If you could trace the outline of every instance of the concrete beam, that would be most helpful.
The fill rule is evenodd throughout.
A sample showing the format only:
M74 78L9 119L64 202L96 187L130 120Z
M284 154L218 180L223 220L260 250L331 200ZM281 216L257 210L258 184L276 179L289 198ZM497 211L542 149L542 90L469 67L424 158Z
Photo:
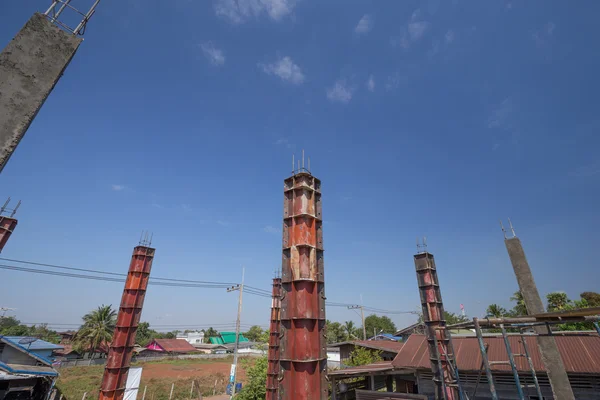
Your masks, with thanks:
M42 14L36 13L25 25L0 54L0 173L13 153L48 96L60 78L73 57L83 39L63 31L48 21Z
M522 295L529 315L541 314L545 312L544 307L523 249L520 239L516 237L505 239L505 243L519 286ZM550 336L538 336L538 345L541 357L547 372L554 398L564 400L574 400L575 398L561 357L554 337ZM547 334L551 334L550 328L542 326L536 326L532 328L540 335Z

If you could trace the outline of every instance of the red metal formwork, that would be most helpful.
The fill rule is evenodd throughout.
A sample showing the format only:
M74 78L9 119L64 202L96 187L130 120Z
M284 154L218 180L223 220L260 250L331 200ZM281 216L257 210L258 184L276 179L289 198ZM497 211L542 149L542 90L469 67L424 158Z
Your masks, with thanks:
M13 218L2 216L0 216L0 252L2 251L7 242L17 225L18 221Z
M281 278L273 278L273 284L272 301L270 325L269 347L268 354L268 364L266 390L266 400L276 400L279 383L278 379L279 371L280 347L280 315L281 303L280 299L281 293Z
M284 181L284 209L281 308L281 321L279 329L281 338L280 351L279 399L316 400L324 400L328 397L325 317L324 272L322 224L321 185L320 181L307 172L300 172Z
M117 324L110 347L99 396L99 400L121 400L124 396L125 387L134 347L137 329L140 319L155 250L156 249L145 246L138 246L134 249L117 318Z
M420 294L424 321L426 325L426 333L428 344L430 362L433 374L433 379L436 386L436 399L459 400L459 382L456 370L456 363L449 332L446 328L446 322L444 318L444 310L435 263L433 255L427 252L415 254L414 259L417 274L417 278Z

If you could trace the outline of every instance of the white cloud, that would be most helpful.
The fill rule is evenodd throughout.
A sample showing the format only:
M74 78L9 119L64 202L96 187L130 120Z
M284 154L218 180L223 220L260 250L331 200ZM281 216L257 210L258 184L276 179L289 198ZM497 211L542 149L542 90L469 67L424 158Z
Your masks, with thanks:
M112 185L111 186L113 191L122 191L126 189L126 186L124 185L114 184Z
M400 37L396 37L391 39L391 44L395 46L396 45L400 45L402 48L407 49L414 43L420 40L424 36L428 29L430 25L430 23L421 19L421 13L419 8L412 13L410 20L407 25L403 28L403 32L404 31Z
M537 30L531 35L534 41L538 47L545 47L548 45L551 38L556 27L556 26L553 22L549 21L549 22L545 24L543 28Z
M370 75L368 79L366 84L369 91L374 92L375 88L375 83L374 76L372 75Z
M358 34L365 34L369 32L372 28L373 22L373 20L371 16L367 14L365 14L359 21L356 27L355 28L355 32Z
M513 105L511 97L507 97L497 106L493 109L489 118L488 119L488 128L500 128L505 125L513 110Z
M445 35L445 39L446 43L452 43L455 39L455 34L453 30L448 30Z
M217 15L226 19L234 23L241 23L251 18L266 14L275 21L279 21L293 12L296 4L296 0L216 0L215 5L215 11Z
M216 48L213 43L209 41L210 42L205 42L200 45L203 52L206 57L213 65L218 66L225 64L225 58L224 54L222 50Z
M332 87L326 90L327 98L331 101L335 102L348 103L351 99L353 95L354 89L348 85L345 79L338 79Z
M271 233L275 234L280 232L280 230L270 225L263 227L263 231L267 233Z
M266 73L270 75L275 75L284 80L292 83L298 85L304 82L305 77L301 70L299 66L293 62L291 58L286 56L280 59L274 63L265 65L263 64L259 64L259 67Z

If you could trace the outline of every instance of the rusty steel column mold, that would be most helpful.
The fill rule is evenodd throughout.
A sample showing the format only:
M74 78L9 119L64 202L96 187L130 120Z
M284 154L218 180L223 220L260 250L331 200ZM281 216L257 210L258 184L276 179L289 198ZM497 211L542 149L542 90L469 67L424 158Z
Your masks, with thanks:
M435 263L434 256L426 251L415 255L414 260L422 305L423 319L426 326L426 332L430 361L433 374L433 379L436 386L436 399L457 400L461 398L454 354L453 354L450 334L446 328L442 298Z
M321 182L306 170L302 169L284 181L283 253L282 262L281 319L280 327L281 337L280 354L279 399L312 400L324 400L328 398L325 313L324 274L321 192Z
M280 345L280 319L281 299L281 278L274 278L273 282L272 303L270 325L270 330L268 356L268 364L266 390L266 400L276 400L279 383L278 379L279 373Z
M10 237L17 225L17 220L13 218L2 216L0 216L0 253L3 249Z
M133 253L118 314L116 327L110 347L99 396L99 400L119 400L123 399L129 369L135 343L137 329L140 319L155 250L144 245L135 246Z
M14 217L21 204L21 201L18 201L16 207L12 209L8 208L11 199L9 196L5 203L0 208L0 254L13 232L17 225L18 221ZM10 213L9 216L4 216L5 213Z

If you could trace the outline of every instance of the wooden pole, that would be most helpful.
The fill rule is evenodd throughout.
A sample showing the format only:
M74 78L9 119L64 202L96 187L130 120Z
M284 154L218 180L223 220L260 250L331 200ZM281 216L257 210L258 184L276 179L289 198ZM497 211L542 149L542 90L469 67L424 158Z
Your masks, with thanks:
M82 399L82 400L86 400L85 399L87 395L87 392L84 392Z
M190 399L192 398L193 394L195 381L193 379L192 382L190 393Z
M174 388L174 384L173 382L171 389L169 397L169 400L173 399L172 398Z
M147 384L144 388L142 399L143 400L145 400L146 391L147 389Z
M215 380L215 383L213 389L213 396L215 396L216 392L217 380Z

